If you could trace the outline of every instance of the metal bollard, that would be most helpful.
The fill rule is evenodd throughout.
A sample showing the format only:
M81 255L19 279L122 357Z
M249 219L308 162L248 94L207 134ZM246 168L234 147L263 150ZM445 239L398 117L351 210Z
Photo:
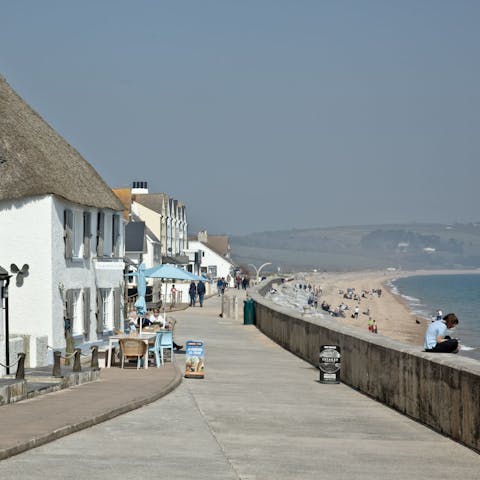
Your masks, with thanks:
M81 370L81 357L80 359L81 353L81 349L75 347L74 358L73 372L80 372Z
M226 311L225 313L227 318L231 317L230 316L230 297L228 296L226 296Z
M98 346L91 346L91 366L90 364L91 369L97 370L99 369L98 356Z
M24 366L26 354L24 353L18 353L18 361L16 374L15 378L18 379L24 379L25 377L25 366Z
M235 320L238 320L238 300L237 296L234 296L233 298L233 302L234 316Z
M54 351L54 362L52 375L55 377L60 377L62 376L61 371L60 360L61 362L61 352L59 351Z

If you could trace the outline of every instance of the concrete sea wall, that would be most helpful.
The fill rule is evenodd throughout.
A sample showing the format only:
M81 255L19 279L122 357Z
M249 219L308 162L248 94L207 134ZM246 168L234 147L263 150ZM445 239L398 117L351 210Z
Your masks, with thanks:
M342 382L458 441L471 448L480 451L480 362L453 354L436 354L423 352L421 346L412 346L358 329L341 325L330 318L322 319L305 316L282 308L262 296L270 288L271 283L260 285L257 290L251 291L250 296L255 302L255 317L257 328L281 346L317 367L320 345L339 345L342 353L340 378Z

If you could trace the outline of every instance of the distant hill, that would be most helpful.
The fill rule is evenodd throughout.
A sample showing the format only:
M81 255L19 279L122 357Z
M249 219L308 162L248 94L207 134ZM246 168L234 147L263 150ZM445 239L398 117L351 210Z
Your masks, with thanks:
M299 229L253 233L247 235L230 237L232 257L236 263L246 265L251 263L257 266L265 262L273 262L269 269L276 271L279 266L282 271L309 270L335 270L340 271L385 268L392 267L406 269L480 268L480 223L471 224L408 224Z

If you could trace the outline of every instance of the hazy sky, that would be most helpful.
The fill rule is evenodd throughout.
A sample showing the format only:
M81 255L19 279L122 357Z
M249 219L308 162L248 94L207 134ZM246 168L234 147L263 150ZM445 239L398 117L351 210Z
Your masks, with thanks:
M480 1L404 0L221 1L19 0L0 0L0 71L15 90L57 130L95 167L111 187L128 186L134 180L148 180L151 192L165 192L186 203L190 224L213 233L247 233L255 231L324 226L420 221L480 221Z

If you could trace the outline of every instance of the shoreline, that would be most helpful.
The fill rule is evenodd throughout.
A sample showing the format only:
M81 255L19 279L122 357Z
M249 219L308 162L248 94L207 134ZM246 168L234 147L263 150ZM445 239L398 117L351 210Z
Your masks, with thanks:
M368 323L369 317L376 321L378 333L387 337L417 346L423 346L424 334L430 320L413 313L409 308L407 301L400 295L393 292L389 283L399 278L432 275L480 274L480 269L473 270L440 270L388 271L340 272L329 272L309 274L305 274L305 280L313 285L322 289L322 293L319 298L320 304L323 300L336 308L343 301L348 307L345 317L330 317L342 324L368 330ZM360 297L359 301L352 299L345 299L339 291L346 292L348 288L353 288L356 294ZM350 317L356 305L360 308L357 319ZM381 289L381 295L372 294L371 291ZM362 297L362 292L367 292ZM368 309L370 314L366 315Z

